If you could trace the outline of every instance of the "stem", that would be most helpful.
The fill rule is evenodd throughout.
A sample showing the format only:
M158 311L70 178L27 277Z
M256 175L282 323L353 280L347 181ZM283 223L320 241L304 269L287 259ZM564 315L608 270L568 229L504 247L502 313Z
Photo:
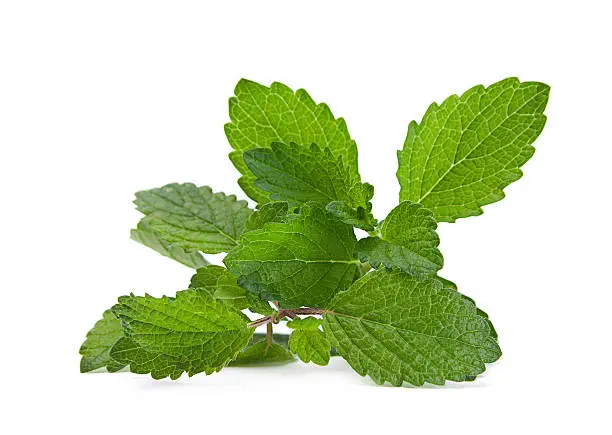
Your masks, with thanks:
M265 325L268 325L272 323L278 324L283 317L288 317L293 318L297 315L322 315L331 311L319 308L298 308L296 309L281 309L275 314L258 319L248 324L248 327L254 328Z
M273 332L273 328L272 323L267 323L267 324L266 347L263 355L267 355L267 353L272 343Z
M272 320L272 316L266 316L268 317L261 318L254 321L248 324L248 327L255 328L265 325L271 322Z

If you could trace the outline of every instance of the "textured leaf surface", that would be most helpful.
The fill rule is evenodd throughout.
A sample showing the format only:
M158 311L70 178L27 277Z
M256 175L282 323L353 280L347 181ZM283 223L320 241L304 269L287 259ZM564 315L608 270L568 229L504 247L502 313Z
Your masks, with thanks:
M227 269L221 266L213 265L207 265L207 266L197 269L196 273L192 276L189 287L207 290L210 295L214 295L218 287L219 279L227 270Z
M111 357L110 351L114 344L124 336L123 329L119 320L109 309L103 313L103 317L94 326L88 333L85 341L80 348L80 353L82 357L80 365L80 369L82 373L88 372L96 369L104 367L110 372L114 372L119 370L125 366Z
M295 357L287 349L281 345L273 342L270 347L266 350L267 344L265 340L262 340L254 343L240 352L236 359L231 362L229 366L237 366L263 364L278 364L291 362L295 361Z
M190 363L182 358L157 352L151 352L147 351L135 341L128 337L123 337L113 346L110 353L113 359L125 366L129 366L130 372L138 374L150 374L155 379L162 379L168 377L174 380L179 378L184 372L189 370Z
M404 382L419 386L426 382L443 385L446 380L459 381L472 380L485 370L485 363L495 362L502 355L488 320L480 314L472 300L453 290L444 288L440 282L434 279L421 280L398 270L381 269L366 275L351 286L348 290L337 295L329 306L332 313L324 315L323 325L325 333L331 343L356 371L362 376L369 375L378 385L387 382L398 387Z
M247 307L251 312L267 316L275 312L276 311L272 308L267 300L263 300L260 296L247 290L245 293L247 301L248 307Z
M294 143L288 144L275 142L268 148L258 148L244 152L244 161L256 178L254 183L259 188L268 193L271 200L288 202L290 207L299 206L311 201L323 203L339 202L346 205L355 214L364 216L359 225L372 230L374 220L370 213L372 207L370 201L373 195L373 186L361 182L360 176L344 164L341 158L335 158L329 148L321 148L316 144L301 146Z
M247 327L249 319L238 311L213 298L208 292L191 289L176 293L176 298L155 298L148 295L141 297L132 295L119 298L119 303L112 310L122 321L126 334L147 352L154 354L161 354L172 360L172 365L185 371L190 375L202 372L208 374L218 371L236 356L239 351L245 347L253 333L252 329Z
M335 119L327 105L315 103L305 90L301 89L294 93L291 89L280 83L273 83L269 88L245 79L239 81L235 89L235 96L229 100L229 110L231 123L225 125L225 132L230 144L234 150L230 155L230 159L243 176L239 180L240 185L249 197L261 204L269 201L268 194L255 186L254 178L244 163L243 152L251 149L270 147L273 142L295 143L308 148L313 142L324 148L329 148L336 158L342 158L346 165L353 174L358 174L357 157L357 148L355 142L351 139L343 119Z
M369 204L367 209L360 207L356 209L352 207L344 201L334 201L327 204L326 209L329 212L345 223L366 231L373 231L377 223L371 212L371 204Z
M358 261L353 257L356 241L352 228L336 219L319 205L307 204L301 208L300 214L291 216L285 223L267 223L264 229L245 233L239 246L231 251L226 257L224 261L230 271L235 275L240 277L239 281L244 287L266 299L279 301L283 308L297 307L301 306L322 307L338 292L347 288L351 283L357 271Z
M131 239L140 243L152 249L165 256L175 260L188 267L196 269L207 265L208 263L203 257L201 253L196 251L190 252L186 251L178 245L169 243L162 239L155 233L147 230L146 222L140 222L137 229L131 229Z
M190 284L190 288L195 288L204 289L217 299L222 300L237 309L242 310L247 308L253 312L265 315L270 315L275 311L265 300L239 286L235 276L230 273L226 268L214 265L209 265L205 267L198 269L196 273L192 278Z
M437 224L431 211L421 205L408 201L404 201L394 208L389 214L382 224L380 229L381 237L368 237L359 241L357 247L361 261L367 261L374 267L379 267L381 264L389 268L397 267L403 271L418 276L425 276L433 274L443 267L443 258L438 248L439 238L436 232Z
M287 202L278 201L280 202L271 202L263 205L249 217L245 227L245 232L263 228L266 223L273 222L283 222L289 213L289 206Z
M156 234L158 238L169 244L176 245L188 252L200 251L211 254L229 251L232 247L236 245L252 212L245 201L237 201L234 195L227 196L222 193L215 193L207 186L197 187L189 182L184 184L169 184L160 188L153 189L136 193L136 201L137 209L146 215L141 221L141 225L145 225L147 230Z
M301 360L306 363L312 362L318 365L328 365L330 358L330 351L331 347L330 343L323 333L319 328L321 324L321 320L312 317L308 317L303 319L295 319L287 323L288 327L294 330L289 339L289 345L292 352L298 355Z
M449 280L439 276L435 276L434 278L438 280L442 285L444 288L448 288L452 290L458 290L458 289L457 285L453 282Z
M469 90L460 97L453 95L439 105L432 103L419 125L413 121L409 126L403 149L398 152L399 168L397 174L401 188L400 199L421 203L433 211L437 221L453 222L458 218L482 214L482 206L501 200L504 196L503 189L523 175L520 168L535 152L531 145L540 134L546 122L546 117L543 113L549 97L549 86L536 82L521 82L515 78L509 78L488 87L477 86Z

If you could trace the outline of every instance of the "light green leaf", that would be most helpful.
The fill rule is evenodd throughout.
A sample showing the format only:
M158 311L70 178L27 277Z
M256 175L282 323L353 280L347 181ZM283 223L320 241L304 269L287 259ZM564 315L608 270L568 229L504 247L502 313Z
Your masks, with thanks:
M178 245L169 243L160 238L157 234L146 230L147 225L146 222L139 222L137 229L131 229L131 239L140 243L152 249L165 256L175 260L188 267L196 269L207 265L208 263L203 257L201 253L196 251L191 252L187 252Z
M235 276L230 273L226 268L214 265L210 265L203 268L198 269L196 274L192 277L189 288L205 289L210 294L217 299L222 300L237 309L242 310L247 308L252 312L264 315L270 315L275 311L267 301L239 286Z
M373 229L374 219L370 212L372 207L370 201L373 195L373 186L361 182L360 176L344 164L341 157L335 158L329 148L321 148L314 143L309 146L301 146L294 143L288 144L275 142L268 148L259 148L245 151L243 156L246 165L256 177L254 182L255 186L268 193L271 200L287 201L290 207L299 206L311 201L319 202L325 204L336 203L332 210L339 209L342 213L335 214L342 218L348 213L352 222L356 222L360 228ZM359 215L362 219L358 220Z
M329 363L331 346L328 340L319 328L322 321L311 316L303 319L295 319L287 323L288 327L294 329L289 340L289 345L292 352L298 355L301 360L306 363L312 362L318 365L326 365Z
M289 345L288 343L290 335L285 334L281 334L273 333L273 342L282 346L287 349L289 349ZM266 333L258 333L254 333L252 338L252 342L257 342L266 339ZM332 357L339 355L336 349L332 347L330 353Z
M485 363L492 363L502 355L487 318L480 314L472 300L453 290L444 288L440 282L434 279L421 280L398 270L382 269L365 275L346 291L338 294L330 304L330 312L323 316L323 328L330 342L361 376L369 375L378 385L387 382L399 387L404 381L419 386L428 383L443 385L446 380L459 381L473 380L477 375L485 371Z
M126 335L133 340L147 352L155 355L160 354L171 359L172 365L185 371L191 376L201 372L209 374L220 370L246 346L254 330L247 327L249 319L238 311L213 298L208 292L191 289L178 292L175 298L155 298L151 296L138 297L133 295L119 298L119 304L113 307L113 312L121 319Z
M287 202L278 201L280 202L272 202L262 205L259 210L256 211L251 215L246 223L245 232L263 228L266 223L273 222L283 222L289 213L289 206Z
M542 131L547 118L543 113L547 103L550 89L548 85L536 82L521 82L515 78L509 78L487 87L477 86L469 90L460 97L454 95L445 100L440 106L431 104L420 125L413 121L409 126L403 149L398 152L399 167L397 175L401 187L400 200L408 200L421 203L433 211L437 221L453 222L458 218L482 214L482 206L501 200L504 196L503 189L523 175L520 167L535 153L532 144Z
M236 245L252 212L244 201L237 201L235 196L221 193L215 193L207 186L197 187L189 182L184 184L169 184L160 188L153 189L136 193L136 201L137 209L146 215L138 226L144 225L146 230L153 233L166 243L178 246L187 252L199 251L212 254L228 251Z
M114 344L124 336L123 329L119 320L110 310L106 310L101 318L87 334L87 338L81 347L79 352L82 356L80 367L82 373L88 372L99 368L104 367L110 372L116 372L125 366L111 357L110 351Z
M231 123L225 124L225 132L230 144L234 150L230 155L230 159L243 176L239 179L239 184L249 197L261 204L269 201L268 194L255 186L254 178L244 163L243 152L251 149L269 147L274 142L294 143L307 147L314 143L323 148L329 148L335 158L342 158L351 173L358 174L356 143L351 139L343 119L335 119L327 105L315 103L305 90L301 89L294 93L291 89L280 83L273 83L270 88L242 78L235 88L235 97L230 98L229 109Z
M291 321L287 322L287 327L296 330L318 330L322 322L320 318L310 317L299 318L297 317Z
M299 215L293 215L284 223L267 223L263 229L245 233L241 240L241 244L227 255L224 261L230 271L239 278L239 283L249 290L268 300L277 300L283 308L306 306L313 307L324 306L338 292L347 288L355 276L359 262L354 257L356 239L351 227L339 221L317 204L308 204L301 207Z
M255 365L262 364L282 364L295 361L295 357L284 347L281 345L273 342L267 350L267 342L263 340L255 343L247 347L239 353L239 355L228 365L233 366Z
M408 201L404 201L394 208L382 223L380 230L381 237L368 237L359 241L357 247L360 260L369 263L374 267L378 267L382 264L390 269L396 267L407 273L422 277L436 273L443 265L443 258L438 248L439 238L436 232L437 224L431 211L421 205Z

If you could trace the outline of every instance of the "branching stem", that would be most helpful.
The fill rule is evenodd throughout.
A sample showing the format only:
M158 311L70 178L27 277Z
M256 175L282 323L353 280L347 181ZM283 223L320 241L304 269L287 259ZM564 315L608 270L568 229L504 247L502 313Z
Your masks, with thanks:
M317 308L297 308L295 309L280 309L277 313L261 318L249 323L248 327L254 328L265 325L269 325L268 328L268 334L270 334L270 329L271 324L278 324L282 318L287 317L294 319L298 315L322 315L330 311L325 309Z

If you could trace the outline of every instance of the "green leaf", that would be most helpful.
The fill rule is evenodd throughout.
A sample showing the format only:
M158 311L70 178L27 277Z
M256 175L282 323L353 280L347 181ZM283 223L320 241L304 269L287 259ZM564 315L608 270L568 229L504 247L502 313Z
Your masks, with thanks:
M342 157L334 157L330 148L320 148L315 142L309 146L301 146L294 143L288 144L275 142L268 148L259 148L245 151L243 156L246 165L256 177L254 183L258 188L268 193L271 200L287 201L290 207L299 206L311 201L319 202L325 204L336 203L332 210L340 209L342 213L335 214L342 218L348 213L352 222L356 222L360 228L373 229L374 219L370 212L372 207L370 201L373 195L373 186L361 182L360 176L343 163ZM358 220L359 215L362 219Z
M227 304L239 310L248 308L248 302L246 298L246 291L237 284L236 278L223 267L215 265L208 265L208 266L198 269L192 278L190 283L189 288L197 289L205 291L210 295L217 299L222 300Z
M349 171L353 174L358 174L356 143L351 139L343 119L335 119L327 105L315 103L305 90L301 89L294 93L291 89L280 83L273 83L270 88L242 78L235 88L235 97L230 98L229 109L231 123L225 124L225 132L230 144L234 150L230 155L230 159L243 176L239 179L239 184L249 197L261 204L269 201L268 194L255 186L254 178L244 163L243 152L251 149L270 147L273 142L295 143L308 148L313 142L324 148L329 148L334 157L343 159Z
M480 316L486 319L488 323L491 330L491 335L496 341L498 337L498 336L496 331L492 323L489 318L488 314L481 309L477 307L477 311Z
M444 288L440 282L434 279L421 280L398 270L382 269L365 275L347 290L337 295L330 305L330 312L323 316L323 328L330 342L361 376L369 375L378 385L387 382L399 387L404 381L419 386L428 383L443 385L445 380L460 381L472 380L478 375L485 371L485 363L492 363L502 355L488 320L477 309L472 300L453 290Z
M248 308L250 311L264 315L270 315L275 311L265 300L239 286L235 276L230 273L226 268L214 265L210 265L203 268L198 269L196 273L191 279L190 288L195 288L204 289L210 294L217 299L222 300L237 309L242 310Z
M453 282L449 280L439 276L436 276L431 278L437 279L441 284L442 284L444 288L448 288L452 290L458 290L458 289L457 285Z
M219 278L228 270L222 266L212 265L207 265L207 266L197 269L196 273L192 276L189 287L190 288L206 289L210 295L214 295L218 286Z
M269 300L277 300L283 308L306 306L313 307L325 306L336 293L347 288L355 276L359 262L354 257L356 239L351 227L339 221L317 204L307 204L302 207L299 214L290 216L286 223L267 223L263 229L245 233L239 246L233 250L225 257L224 261L230 271L239 278L239 283L249 290Z
M282 346L287 349L289 345L288 343L290 335L285 334L281 334L273 333L273 342ZM252 338L252 342L256 342L266 339L266 333L259 333L255 332ZM330 353L332 357L339 355L336 349L332 347Z
M191 289L178 292L175 298L155 298L151 296L138 297L133 295L120 297L119 304L113 307L113 311L121 320L126 334L147 352L155 355L160 354L170 358L173 366L187 372L190 376L202 372L209 374L220 370L246 346L254 330L247 327L249 319L238 311L213 298L208 292Z
M156 233L148 231L145 228L147 227L146 222L139 222L137 229L131 229L131 239L140 243L152 249L165 256L175 260L188 267L196 269L207 265L208 263L198 251L190 252L186 251L178 245L169 243L160 238Z
M80 367L82 373L88 372L99 368L104 367L110 372L116 372L125 366L111 357L110 351L114 344L124 336L123 329L119 320L110 310L106 310L101 318L87 334L87 338L81 347L79 352L82 356Z
M368 263L361 263L358 267L354 280L356 280L360 278L367 273L372 269L371 265Z
M469 90L460 97L454 95L445 100L440 106L431 104L420 125L413 121L409 126L403 150L398 152L399 167L397 175L401 187L400 200L408 200L421 203L433 211L437 221L453 222L458 218L482 214L482 206L501 200L504 196L503 189L523 175L520 167L535 153L532 144L542 131L547 118L543 113L547 103L550 89L548 85L536 82L521 82L515 78L509 78L487 87L477 86Z
M276 310L272 308L267 300L263 300L260 296L247 290L246 289L245 293L249 310L254 313L260 314L266 316L273 314Z
M319 328L321 324L321 320L311 317L307 317L303 319L297 318L287 323L288 327L294 330L289 339L289 345L292 352L298 355L301 360L306 363L312 362L318 365L326 365L329 363L331 346L328 340Z
M378 267L382 264L390 269L396 267L407 273L422 277L434 274L443 267L443 258L438 248L439 238L436 232L437 224L431 211L421 205L408 201L404 201L391 211L382 224L380 230L381 237L368 237L359 241L357 247L360 260L364 262L368 262L374 267Z
M299 330L318 330L321 325L321 319L309 316L309 317L300 318L296 318L288 322L287 321L287 325L290 329Z
M266 223L273 222L283 222L289 213L289 206L287 202L278 201L280 202L272 202L262 205L259 210L255 211L249 218L245 226L245 232L263 228Z
M334 201L327 204L326 209L332 214L345 223L361 229L365 231L373 231L377 223L371 212L371 206L370 202L367 209L360 207L356 209L351 207L345 201Z
M239 355L228 365L233 366L238 366L262 364L282 364L295 361L295 357L284 347L281 345L273 342L268 349L266 349L267 345L266 340L261 340L247 347L239 353Z
M188 371L190 366L189 362L180 357L168 355L157 352L151 352L147 351L135 341L128 337L123 337L115 343L110 352L113 359L126 366L129 366L130 372L138 374L151 374L152 378L157 379L162 379L168 377L174 380L179 378L183 372Z
M213 254L228 251L236 245L252 212L245 201L237 201L235 196L221 193L215 193L207 186L197 187L189 182L184 184L169 184L160 188L137 192L135 202L137 209L146 215L138 226L145 226L146 230L153 233L166 243L178 246L187 252L200 251Z
M289 340L289 335L287 334L273 333L273 342L280 345L288 350L289 348L288 342ZM266 333L261 333L255 332L251 340L251 344L264 340L268 337Z

